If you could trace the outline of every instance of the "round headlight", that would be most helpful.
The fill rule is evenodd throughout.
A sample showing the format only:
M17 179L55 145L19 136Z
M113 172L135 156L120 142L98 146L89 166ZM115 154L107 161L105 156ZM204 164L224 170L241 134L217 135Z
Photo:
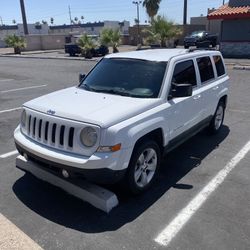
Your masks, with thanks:
M95 129L91 127L86 127L81 131L80 135L80 139L83 145L87 147L92 147L96 144L97 140L97 133Z
M24 127L25 127L26 123L26 112L27 111L23 110L21 116L21 126Z

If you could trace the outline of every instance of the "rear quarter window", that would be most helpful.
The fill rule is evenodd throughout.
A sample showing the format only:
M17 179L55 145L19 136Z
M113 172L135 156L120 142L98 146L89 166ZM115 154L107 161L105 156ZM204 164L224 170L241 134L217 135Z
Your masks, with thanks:
M214 78L215 78L213 69L212 62L209 56L205 56L207 57L202 57L197 59L197 62L199 70L201 81L201 83L204 83Z
M225 69L221 56L217 55L219 56L213 56L213 58L216 68L218 77L224 75L225 73Z

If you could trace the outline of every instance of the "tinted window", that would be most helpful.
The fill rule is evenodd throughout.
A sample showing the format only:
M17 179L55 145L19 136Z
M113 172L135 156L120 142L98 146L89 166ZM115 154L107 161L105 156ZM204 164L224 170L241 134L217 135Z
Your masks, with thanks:
M173 76L172 81L174 83L179 84L188 83L194 85L196 85L197 84L195 71L194 64L192 60L188 60L188 61L178 63L175 67Z
M154 98L158 97L162 84L164 75L166 68L166 62L157 62L133 59L124 58L114 58L112 59L103 59L91 72L84 80L81 84L80 87L86 90L90 91L106 93L117 95L121 95L142 98Z
M200 74L201 80L202 83L214 78L214 73L212 63L210 57L201 57L203 58L198 58L197 61Z
M213 56L213 57L215 64L217 72L217 75L220 76L224 75L225 74L225 70L221 56Z

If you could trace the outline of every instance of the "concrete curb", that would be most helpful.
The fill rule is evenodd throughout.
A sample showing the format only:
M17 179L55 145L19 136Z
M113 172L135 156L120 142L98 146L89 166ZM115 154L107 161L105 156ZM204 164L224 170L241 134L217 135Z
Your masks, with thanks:
M0 57L14 58L18 58L23 59L21 58L34 59L44 59L61 60L66 60L83 61L88 61L92 62L90 61L96 62L100 61L102 58L103 57L99 57L98 59L93 58L95 59L89 59L74 57L54 57L40 56L36 56L20 55L0 55Z
M235 65L234 64L233 69L238 70L250 70L250 65Z
M67 180L60 177L47 170L41 166L34 162L25 159L23 156L19 155L16 159L16 167L26 172L30 173L39 179L49 183L62 189L68 193L92 205L97 208L102 210L108 214L112 209L118 205L118 200L116 195L112 192L108 190L96 185L83 180Z

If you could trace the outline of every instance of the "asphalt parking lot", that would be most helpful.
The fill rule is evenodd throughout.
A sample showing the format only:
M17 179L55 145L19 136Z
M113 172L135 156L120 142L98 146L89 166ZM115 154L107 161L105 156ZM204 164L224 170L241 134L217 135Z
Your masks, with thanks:
M36 179L15 168L15 149L13 139L13 132L19 121L21 104L31 99L59 89L77 85L79 72L87 72L94 66L95 62L68 60L54 60L23 58L8 58L0 57L0 213L20 230L44 249L179 249L250 249L250 153L246 153L230 172L218 188L214 190L201 206L197 208L169 242L166 246L162 246L155 240L183 211L190 203L217 174L226 167L250 140L250 97L250 71L227 69L231 80L230 98L223 128L220 134L210 137L203 131L172 152L168 154L162 163L161 174L153 188L145 194L138 197L128 196L120 190L112 190L117 193L120 203L110 214L106 214L52 186Z

